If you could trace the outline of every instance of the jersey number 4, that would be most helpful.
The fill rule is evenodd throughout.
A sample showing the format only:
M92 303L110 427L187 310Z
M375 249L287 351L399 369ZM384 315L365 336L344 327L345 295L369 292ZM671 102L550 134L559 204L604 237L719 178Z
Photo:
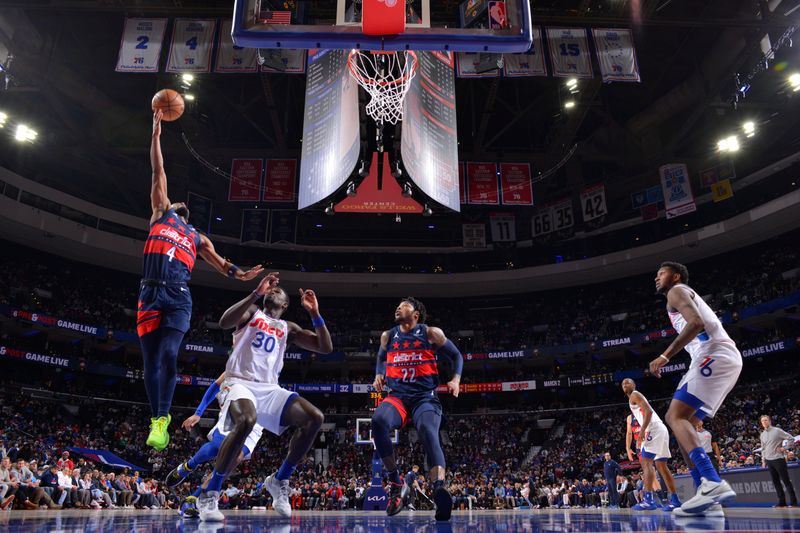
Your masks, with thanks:
M169 258L168 262L172 262L172 261L174 258L176 251L176 247L174 246L167 250L166 254Z
M413 368L402 368L401 371L403 375L402 379L400 380L404 382L408 382L412 383L415 382L415 369Z
M260 331L256 333L255 339L252 343L252 347L258 349L263 348L264 352L270 353L274 350L276 342L275 338L271 336L267 336L264 332Z

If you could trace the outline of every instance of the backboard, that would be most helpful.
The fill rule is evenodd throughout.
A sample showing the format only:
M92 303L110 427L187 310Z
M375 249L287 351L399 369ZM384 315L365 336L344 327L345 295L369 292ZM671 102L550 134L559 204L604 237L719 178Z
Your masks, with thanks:
M235 0L232 37L237 46L256 48L356 49L398 51L403 50L422 50L515 53L528 51L532 41L532 31L529 0L465 0L459 5L448 3L449 9L434 0L407 0L406 30L402 34L381 36L365 35L361 29L360 12L360 0L338 0L334 2L316 2L299 0L292 2L271 2L267 0ZM502 18L491 18L491 14L502 12ZM283 4L288 4L290 8L287 12Z

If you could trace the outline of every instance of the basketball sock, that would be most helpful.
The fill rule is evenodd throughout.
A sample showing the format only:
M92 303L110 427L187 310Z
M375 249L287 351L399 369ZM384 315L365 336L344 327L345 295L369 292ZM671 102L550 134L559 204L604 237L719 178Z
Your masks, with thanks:
M220 473L215 469L209 482L204 492L218 492L221 490L222 484L226 476Z
M296 465L290 463L286 460L284 460L277 472L275 478L279 480L288 480L294 472L296 468Z
M694 467L690 469L690 473L694 483L695 488L699 487L701 483L701 478L699 470L695 467Z
M388 478L392 483L399 484L401 483L399 474L399 470L396 468L393 470L388 471Z
M191 470L196 469L199 465L211 460L211 459L215 458L219 450L219 445L213 441L204 444L198 450L186 463Z
M691 461L693 462L701 477L713 482L721 482L720 477L713 467L710 459L702 447L697 447L689 453Z
M444 482L443 480L439 480L437 479L433 484L434 490L436 490L440 488L443 488L444 484Z

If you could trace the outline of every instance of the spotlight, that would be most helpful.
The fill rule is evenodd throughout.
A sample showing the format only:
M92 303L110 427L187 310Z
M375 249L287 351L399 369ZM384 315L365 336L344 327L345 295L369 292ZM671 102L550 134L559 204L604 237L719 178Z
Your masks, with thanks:
M356 187L355 182L351 181L347 184L346 195L349 197L355 197L357 193L356 191Z
M718 142L718 148L720 152L735 152L739 150L740 146L737 136L729 136L729 137L722 139Z
M569 109L574 108L576 104L575 101L571 100L566 102L565 103L564 105L565 109Z
M184 94L184 96L185 100L190 101L190 102L195 100L195 96L192 94Z
M183 73L181 77L182 81L188 84L191 84L194 80L195 79L193 75L189 73Z
M399 161L396 161L392 166L391 175L395 178L399 178L401 177L403 173L401 168L400 167Z
M408 198L409 198L413 196L413 192L409 183L407 182L403 184L402 196Z
M423 216L428 217L432 216L433 212L429 206L427 205L429 204L425 204L424 207L422 214Z
M8 116L6 113L2 112L0 112L0 128L3 128L8 118Z
M800 73L794 73L789 76L788 80L790 85L792 89L796 92L800 90Z
M747 138L748 137L753 137L755 134L755 123L752 121L748 121L744 123L743 123L742 127L743 131Z
M324 213L329 216L333 216L335 214L334 205L335 204L331 203L325 208Z
M17 125L15 136L15 140L22 142L33 142L39 134L27 126L23 124Z
M358 170L358 175L363 178L368 176L369 174L369 164L366 159L362 159Z
M577 87L578 81L576 78L570 78L566 83L567 88L572 89L576 87Z

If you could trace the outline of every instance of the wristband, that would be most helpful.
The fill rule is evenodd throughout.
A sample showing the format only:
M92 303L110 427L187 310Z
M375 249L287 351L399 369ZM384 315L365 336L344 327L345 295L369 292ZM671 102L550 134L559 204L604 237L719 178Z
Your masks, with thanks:
M662 354L660 355L659 356L659 357L664 359L667 363L668 362L671 360Z
M312 318L312 324L314 328L324 327L325 323L323 317L319 316L318 317Z
M251 293L251 296L255 296L257 300L258 299L263 297L266 295L257 292L257 289Z
M231 266L228 268L227 275L230 278L234 278L236 277L236 273L240 270L239 267L232 263L231 262Z

